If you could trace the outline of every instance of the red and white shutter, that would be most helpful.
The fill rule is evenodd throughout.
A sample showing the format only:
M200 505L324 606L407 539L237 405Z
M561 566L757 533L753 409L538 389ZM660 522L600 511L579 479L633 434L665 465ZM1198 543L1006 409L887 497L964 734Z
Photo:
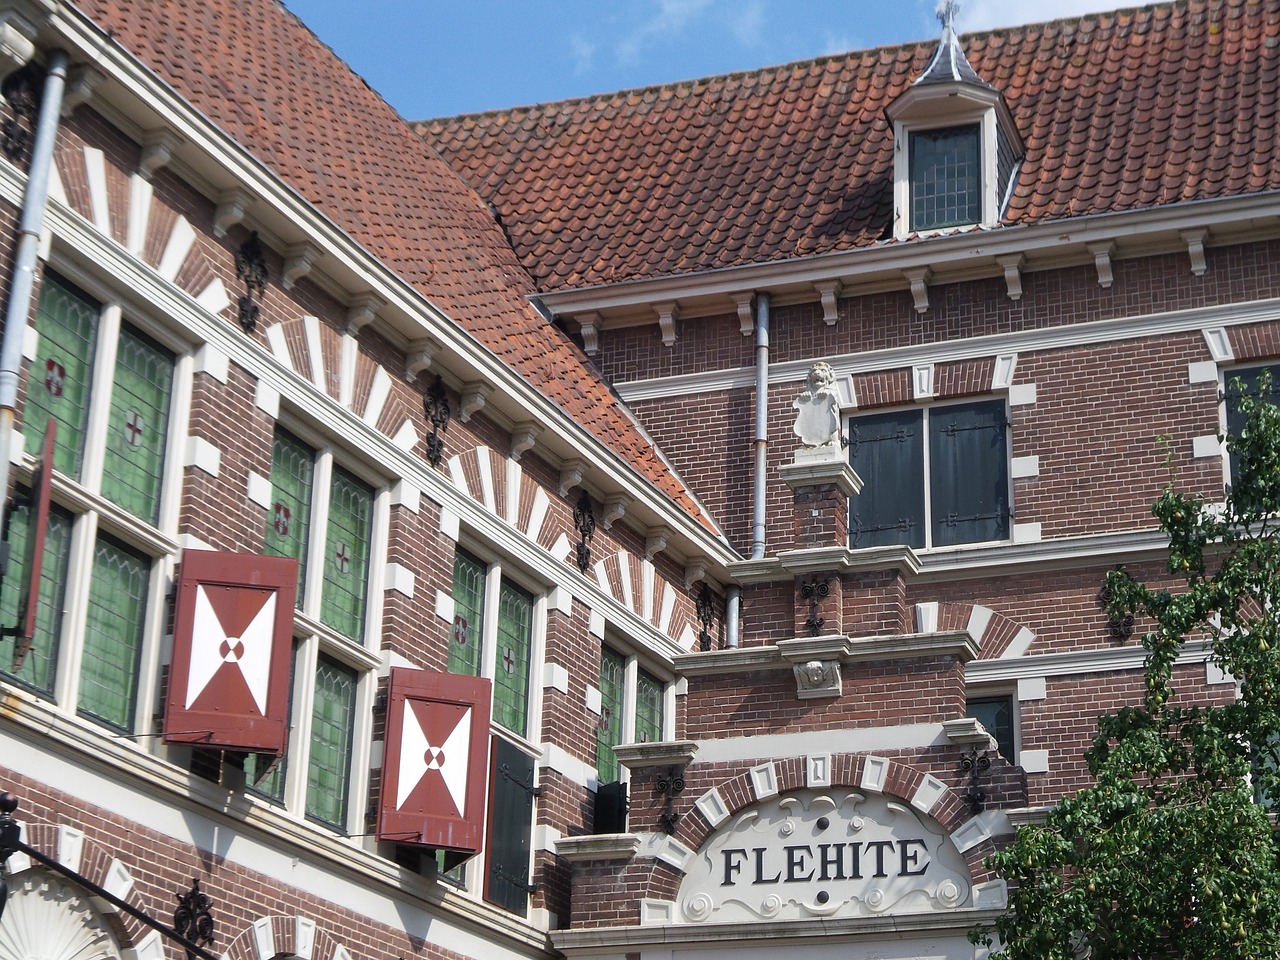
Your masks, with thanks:
M377 839L440 849L474 853L482 849L487 786L491 683L488 679L395 667L390 674L386 732Z
M288 698L298 563L288 558L189 550L183 553L176 600L174 645L164 725L165 742L194 744L237 751L282 755L285 749L289 710Z

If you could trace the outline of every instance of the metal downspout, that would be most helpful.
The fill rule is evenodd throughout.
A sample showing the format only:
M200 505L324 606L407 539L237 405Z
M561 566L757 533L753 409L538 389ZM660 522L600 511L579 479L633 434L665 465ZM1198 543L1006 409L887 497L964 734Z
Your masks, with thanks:
M753 501L753 535L751 556L753 560L763 559L765 552L766 473L768 438L769 317L770 299L768 293L758 293L756 297L756 321L755 325L756 367L755 463Z
M65 50L50 51L20 219L10 295L6 306L3 335L0 345L0 526L2 526L7 504L18 385L24 335L30 313L40 236L47 203L50 175L69 58Z
M756 351L756 409L755 424L751 559L762 559L765 554L766 473L768 440L769 299L767 293L756 293L755 341ZM736 648L740 645L741 601L741 587L734 585L727 589L725 622L726 632L726 643L729 648Z

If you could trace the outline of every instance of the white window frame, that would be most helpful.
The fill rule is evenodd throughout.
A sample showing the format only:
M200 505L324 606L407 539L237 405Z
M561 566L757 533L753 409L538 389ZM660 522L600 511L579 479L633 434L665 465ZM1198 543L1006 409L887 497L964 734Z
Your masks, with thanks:
M663 684L663 708L661 741L674 739L676 698L675 686L670 669L655 669L654 664L650 659L637 655L635 647L612 631L608 631L600 644L601 651L609 650L623 658L624 666L622 716L622 726L619 744L630 744L635 742L639 670L643 669ZM624 783L630 783L630 771L625 764L619 764L619 780ZM591 684L595 698L603 709L603 691Z
M294 612L294 640L292 686L286 768L282 802L257 792L253 797L276 807L281 803L290 814L325 829L337 829L348 836L364 833L364 799L368 792L372 757L373 709L381 660L381 626L386 584L386 558L389 540L390 492L396 481L373 474L358 457L330 442L296 418L282 415L275 424L311 448L314 456L303 606ZM362 638L358 643L325 625L320 621L332 473L336 463L373 489L366 603ZM332 824L307 816L306 805L315 695L314 679L322 654L357 672L347 803L342 824ZM270 521L271 497L263 513L263 526Z
M128 305L109 286L59 261L45 270L36 298L55 274L99 303L98 324L90 370L88 410L79 480L55 472L52 493L53 503L72 515L61 628L51 696L59 711L99 731L115 729L77 713L94 551L100 534L112 538L150 558L147 603L141 634L137 688L128 730L130 734L154 732L158 686L167 615L167 590L178 555L177 531L185 460L183 442L187 436L194 366L193 345L177 336L171 328L154 320L147 311ZM101 495L119 336L125 323L175 354L157 519L154 525L129 513ZM35 360L40 336L34 315L28 326L23 356L30 366ZM24 452L19 480L30 483L38 456ZM38 370L28 369L27 394L37 385ZM15 434L15 444L25 450L26 437Z

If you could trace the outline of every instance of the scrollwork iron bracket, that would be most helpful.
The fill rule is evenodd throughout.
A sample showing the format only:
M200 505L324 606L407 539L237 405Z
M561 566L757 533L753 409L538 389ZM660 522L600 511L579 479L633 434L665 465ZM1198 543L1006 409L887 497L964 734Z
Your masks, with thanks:
M174 914L174 929L178 934L194 944L207 947L214 943L214 922L211 912L212 902L208 895L200 890L198 878L193 878L191 890L177 895L178 904ZM196 960L196 954L190 950L186 950L188 960Z
M655 792L665 797L665 809L659 816L659 823L667 835L675 835L682 815L674 809L675 799L685 789L684 768L679 766L672 766L655 776Z

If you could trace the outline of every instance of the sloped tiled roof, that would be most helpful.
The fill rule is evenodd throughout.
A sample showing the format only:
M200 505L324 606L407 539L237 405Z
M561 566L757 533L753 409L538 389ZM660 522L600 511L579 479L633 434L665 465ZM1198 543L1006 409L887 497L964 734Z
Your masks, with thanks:
M572 416L692 515L707 523L691 496L573 343L539 314L525 298L534 290L488 208L379 96L276 0L76 0L78 6L103 30L345 232L424 294L533 386Z
M767 69L569 101L419 123L417 128L483 197L497 207L522 263L545 292L802 257L892 242L892 131L884 109L925 71L938 45L932 41L857 52ZM1280 0L1188 0L961 37L961 43L979 77L1005 94L1027 153L1003 222L1013 225L1274 190L1280 187L1280 128L1277 116L1280 58Z

